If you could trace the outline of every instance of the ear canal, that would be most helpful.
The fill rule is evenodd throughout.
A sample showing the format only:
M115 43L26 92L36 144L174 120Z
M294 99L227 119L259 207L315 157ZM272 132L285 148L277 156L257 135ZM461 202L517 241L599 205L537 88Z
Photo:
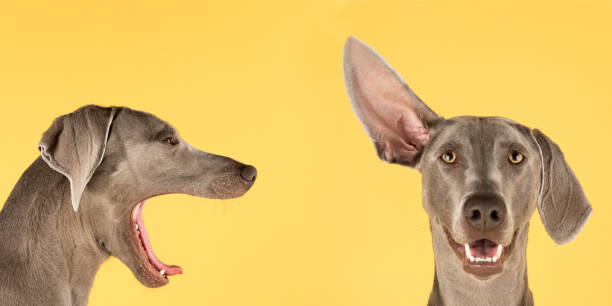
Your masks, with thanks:
M575 175L567 163L559 147L540 131L534 128L532 134L541 151L542 169L540 199L538 206L538 210L542 221L549 236L558 244L565 244L573 240L579 233L585 225L592 212L592 208L588 201L580 184Z
M425 105L385 60L372 49L354 37L350 37L345 44L343 65L346 88L354 111L374 144L380 158L385 161L413 167L417 163L422 151L429 141L430 127L441 118Z
M57 118L50 127L43 135L38 147L42 158L51 168L65 176L70 181L71 195L71 200L74 211L78 210L81 198L85 188L103 158L111 125L115 114L115 108L105 108L97 106L89 105L79 109L72 113Z

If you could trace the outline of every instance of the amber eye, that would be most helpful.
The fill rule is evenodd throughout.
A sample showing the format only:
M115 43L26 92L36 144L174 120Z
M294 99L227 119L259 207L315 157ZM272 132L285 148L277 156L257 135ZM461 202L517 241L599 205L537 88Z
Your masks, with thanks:
M174 146L175 145L176 145L180 142L174 137L170 136L165 138L161 141L163 142Z
M524 159L524 155L521 153L517 151L514 151L510 153L508 157L511 163L514 164L520 164Z
M456 156L454 152L448 151L441 155L441 159L446 163L451 164L455 162L456 158Z

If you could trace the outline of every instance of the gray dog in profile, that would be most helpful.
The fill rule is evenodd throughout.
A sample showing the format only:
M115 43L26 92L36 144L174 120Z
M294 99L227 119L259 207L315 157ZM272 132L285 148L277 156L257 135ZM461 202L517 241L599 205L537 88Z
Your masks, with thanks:
M506 118L465 116L446 119L439 116L423 103L394 70L373 50L355 38L349 38L344 48L344 72L347 89L354 110L374 144L379 157L384 161L416 168L422 175L423 199L424 207L429 216L435 257L435 275L428 305L533 305L533 298L527 283L526 248L529 220L536 207L547 232L556 243L567 244L581 231L592 211L591 207L578 181L565 160L558 146L539 130L529 128Z
M57 118L43 135L39 145L41 155L24 173L11 193L0 214L0 305L85 305L96 273L102 263L111 256L115 256L131 269L138 280L147 287L161 287L169 282L167 277L182 273L181 267L163 264L153 252L142 217L145 200L158 195L173 193L180 193L209 198L229 198L241 196L253 185L257 169L228 158L200 151L186 143L171 126L152 115L122 107L85 106L70 114Z

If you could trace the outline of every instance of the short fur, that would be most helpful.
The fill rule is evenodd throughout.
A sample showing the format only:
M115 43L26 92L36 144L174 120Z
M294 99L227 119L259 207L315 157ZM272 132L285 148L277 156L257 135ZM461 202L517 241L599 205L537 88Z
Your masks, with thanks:
M44 134L39 147L42 154L23 174L12 191L0 214L0 305L86 305L95 275L101 264L111 256L117 257L130 268L139 281L149 287L159 287L168 283L151 277L143 266L142 259L130 238L133 232L129 222L131 210L141 201L157 195L169 193L182 193L211 198L227 198L240 196L250 188L255 179L255 169L228 158L199 151L184 141L171 126L150 114L121 107L104 108L90 105L58 118ZM169 144L167 138L171 137L177 143ZM249 173L248 180L243 177L245 169Z
M436 264L434 283L428 305L533 305L533 298L528 286L525 254L530 217L537 207L546 230L558 244L568 243L581 231L591 213L592 209L578 181L565 160L558 146L541 132L501 117L477 117L469 116L446 119L440 117L422 102L380 55L357 39L352 37L346 43L344 51L344 72L347 90L354 110L374 144L379 157L385 161L415 168L422 173L423 205L429 216ZM486 239L503 246L506 257L494 266L496 270L485 270L461 257L465 252L461 249L465 243ZM489 209L494 205L502 217L493 216L500 223L494 226L488 216L477 227L466 215L466 204L478 197L490 199L477 205ZM525 159L516 164L509 162L509 155L519 151ZM455 157L450 163L444 162L441 156L451 151Z

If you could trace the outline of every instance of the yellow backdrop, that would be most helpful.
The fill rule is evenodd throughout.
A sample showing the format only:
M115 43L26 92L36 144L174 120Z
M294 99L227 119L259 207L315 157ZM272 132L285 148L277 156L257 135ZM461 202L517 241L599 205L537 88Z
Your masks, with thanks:
M542 130L561 146L593 205L594 214L580 236L567 246L557 246L546 234L536 214L532 219L528 250L529 281L538 305L612 305L610 252L612 241L610 227L612 194L609 185L612 168L610 72L612 68L612 4L608 1L300 1L175 1L85 0L28 1L6 0L0 4L0 91L2 140L0 146L0 196L3 202L26 167L37 157L36 143L54 118L89 103L127 106L152 113L173 124L187 141L200 149L233 157L258 167L260 177L251 191L243 198L221 201L174 195L151 199L144 215L158 256L168 263L180 264L186 271L161 289L146 289L118 259L110 259L99 271L90 298L90 305L249 305L360 306L425 305L435 272L427 217L421 205L420 175L414 170L381 162L350 108L343 81L341 65L342 47L348 35L356 35L383 54L432 109L446 117L468 114L505 116Z

